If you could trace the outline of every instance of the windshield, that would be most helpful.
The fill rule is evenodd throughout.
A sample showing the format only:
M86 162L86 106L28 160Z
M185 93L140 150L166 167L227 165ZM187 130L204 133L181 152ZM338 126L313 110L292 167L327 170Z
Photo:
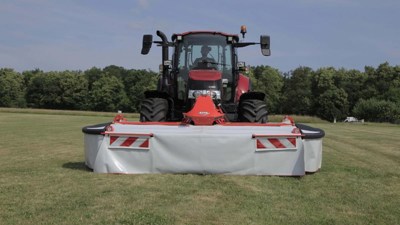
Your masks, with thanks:
M227 37L219 34L191 34L183 36L182 40L178 42L176 49L175 64L177 69L178 95L178 99L184 99L185 97L186 84L188 80L188 75L190 70L199 69L211 69L220 71L222 74L222 78L228 80L228 85L231 85L233 80L232 59L232 45L227 42ZM227 100L232 97L227 96Z
M203 66L201 69L215 69L225 73L228 69L230 73L232 69L232 65L231 52L232 48L230 44L228 44L226 36L209 34L193 34L189 35L186 35L182 41L178 45L177 49L178 57L177 56L178 64L177 62L178 69L185 69L189 70L194 69L200 69L200 65L199 64L203 62L208 64Z

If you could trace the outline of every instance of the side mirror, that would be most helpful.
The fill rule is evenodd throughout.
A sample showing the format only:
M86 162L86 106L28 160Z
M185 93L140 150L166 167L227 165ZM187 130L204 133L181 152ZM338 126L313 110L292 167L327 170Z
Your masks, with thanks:
M269 56L271 55L270 46L270 36L266 35L261 35L260 37L260 41L261 51L264 56Z
M154 36L146 34L148 35L144 35L143 38L141 54L146 55L148 54L152 45L153 41L153 37Z

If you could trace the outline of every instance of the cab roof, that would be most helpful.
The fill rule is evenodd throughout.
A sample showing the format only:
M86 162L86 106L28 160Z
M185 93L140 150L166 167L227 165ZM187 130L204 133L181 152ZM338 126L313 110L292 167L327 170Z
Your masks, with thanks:
M230 34L222 32L214 31L190 31L186 32L177 34L173 34L172 37L173 42L175 40L177 36L184 36L192 34L205 34L220 35L228 37L233 37L234 40L237 41L239 40L239 36L236 34Z

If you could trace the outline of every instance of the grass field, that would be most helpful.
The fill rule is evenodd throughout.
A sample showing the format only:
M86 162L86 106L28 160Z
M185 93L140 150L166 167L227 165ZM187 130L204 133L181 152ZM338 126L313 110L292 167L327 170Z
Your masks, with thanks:
M28 111L19 113L0 111L0 224L400 224L400 126L384 124L338 124L320 123L311 125L325 129L327 134L323 143L323 161L321 171L300 178L259 176L194 175L122 175L96 174L86 169L84 165L82 126L111 120L112 116L76 115L50 115L53 113L36 114Z

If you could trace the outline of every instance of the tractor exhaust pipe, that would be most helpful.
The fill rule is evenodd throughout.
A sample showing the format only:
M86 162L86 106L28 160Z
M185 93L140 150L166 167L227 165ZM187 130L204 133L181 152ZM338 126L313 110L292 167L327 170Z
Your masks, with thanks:
M168 40L166 36L162 31L158 30L157 30L156 34L161 38L162 42L161 46L162 48L162 64L161 64L163 68L162 71L162 82L160 85L160 89L164 91L167 91L167 88L169 84L168 69L167 71L164 67L164 62L169 60L169 44Z
M162 31L158 30L157 30L156 34L161 38L162 42L162 58L163 62L161 63L164 63L164 61L168 60L169 56L168 44L168 40L166 36Z

